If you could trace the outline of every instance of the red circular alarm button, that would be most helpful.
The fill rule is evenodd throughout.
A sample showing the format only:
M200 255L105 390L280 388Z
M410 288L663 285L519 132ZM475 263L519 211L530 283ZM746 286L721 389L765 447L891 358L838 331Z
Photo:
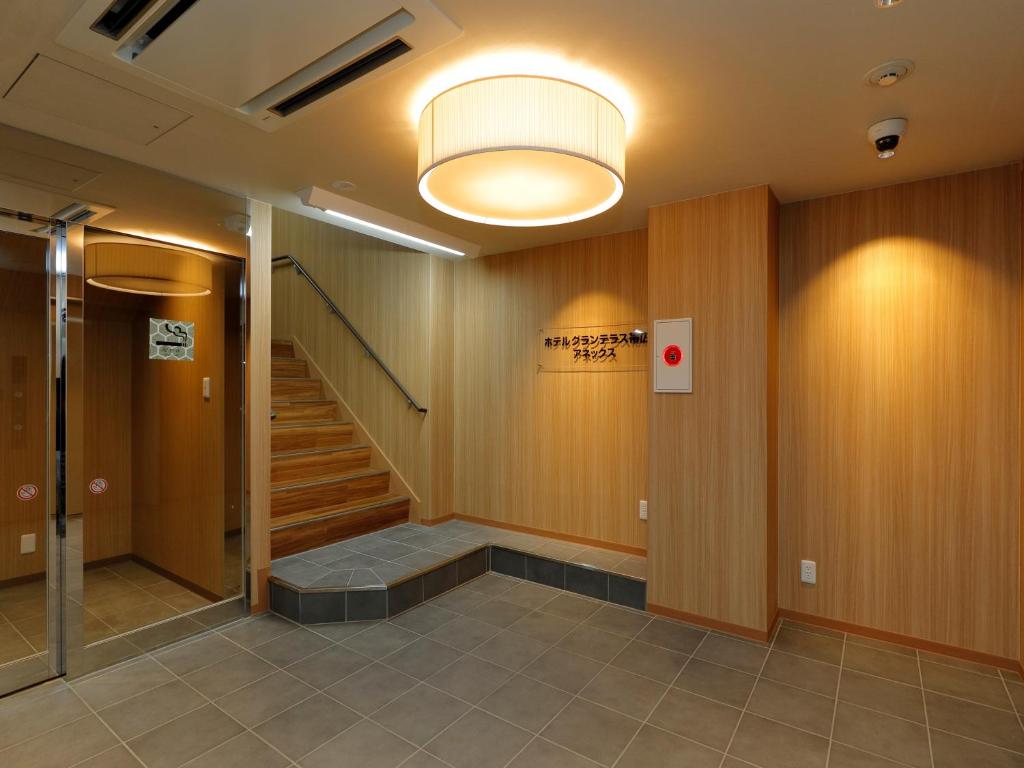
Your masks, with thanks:
M662 357L665 364L671 367L675 367L679 365L684 357L681 348L677 345L673 344L665 347L662 353Z

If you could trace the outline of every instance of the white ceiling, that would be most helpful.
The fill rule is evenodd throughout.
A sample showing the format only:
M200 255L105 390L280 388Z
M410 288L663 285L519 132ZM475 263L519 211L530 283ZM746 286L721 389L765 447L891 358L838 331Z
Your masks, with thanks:
M435 0L465 33L455 41L366 84L346 87L309 115L269 133L134 75L117 60L105 65L53 42L82 2L76 0L5 0L0 11L0 92L6 92L37 52L193 115L146 146L0 99L1 122L165 170L214 187L297 209L296 190L341 179L357 184L349 197L482 245L485 254L645 226L648 206L768 182L783 202L1009 162L1024 157L1024 3L1020 0L908 0L889 10L878 10L872 0L520 0ZM541 229L509 229L464 223L433 210L416 193L416 138L408 103L424 81L454 63L485 52L525 46L559 54L609 73L628 89L638 110L627 148L625 198L613 210L585 222ZM909 132L895 160L877 161L865 137L868 124L891 115L910 118ZM885 90L863 85L863 75L875 65L892 58L912 58L918 70L904 82Z

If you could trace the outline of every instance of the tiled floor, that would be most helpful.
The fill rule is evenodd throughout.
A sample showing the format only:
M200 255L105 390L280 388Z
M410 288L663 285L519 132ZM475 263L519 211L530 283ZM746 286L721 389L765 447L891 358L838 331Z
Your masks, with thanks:
M769 645L748 642L490 573L390 621L300 627L274 615L248 620L69 685L59 683L0 701L0 764L7 768L50 767L301 766L305 768L553 768L678 766L682 768L891 768L895 766L997 768L1024 766L1024 734L1015 707L1024 706L1024 683L1014 674L825 630L785 623Z
M172 617L209 604L209 600L135 561L126 560L101 567L87 569L84 577L86 642L91 643ZM26 657L45 649L46 627L45 582L41 579L0 589L0 664Z
M272 574L300 588L374 587L389 584L455 556L467 553L485 544L498 544L531 554L541 555L639 579L646 579L646 558L601 548L571 543L547 537L510 531L463 521L452 521L431 527L410 523L272 561Z

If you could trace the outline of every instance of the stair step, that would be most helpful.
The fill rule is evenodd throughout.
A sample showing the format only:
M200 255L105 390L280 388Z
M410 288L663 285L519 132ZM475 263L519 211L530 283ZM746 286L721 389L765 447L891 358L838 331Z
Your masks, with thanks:
M305 551L408 521L410 501L407 497L384 493L355 502L316 512L300 512L275 518L271 530L271 558L276 558Z
M354 437L354 427L351 422L335 421L331 422L284 424L272 423L271 440L271 453L333 448L349 444Z
M271 516L274 518L299 512L318 513L357 501L388 493L390 485L390 473L386 470L358 470L338 474L330 478L272 487L271 494Z
M304 378L272 378L271 383L271 398L279 400L319 400L323 398L322 385L320 379Z
M272 487L330 478L350 470L370 468L370 448L365 445L352 445L341 448L331 449L318 449L277 454L271 457L271 479Z
M279 340L271 339L271 353L272 357L294 358L294 347L292 342L288 340Z
M337 421L337 403L333 401L320 400L276 401L271 400L271 410L276 413L276 417L273 421L277 424L292 423L312 423L322 421Z
M305 360L289 358L272 357L272 372L271 374L273 378L308 378L308 368Z

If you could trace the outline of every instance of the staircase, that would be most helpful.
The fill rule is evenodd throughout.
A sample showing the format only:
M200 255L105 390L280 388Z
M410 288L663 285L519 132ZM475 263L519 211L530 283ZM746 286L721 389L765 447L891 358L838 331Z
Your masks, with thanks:
M372 468L370 447L353 442L355 432L352 423L339 420L337 402L324 398L321 380L310 378L306 361L296 358L292 342L272 341L272 378L271 391L273 416L271 442L271 555L276 558L297 553L407 521L409 516L409 497L390 493L391 478L389 470Z

